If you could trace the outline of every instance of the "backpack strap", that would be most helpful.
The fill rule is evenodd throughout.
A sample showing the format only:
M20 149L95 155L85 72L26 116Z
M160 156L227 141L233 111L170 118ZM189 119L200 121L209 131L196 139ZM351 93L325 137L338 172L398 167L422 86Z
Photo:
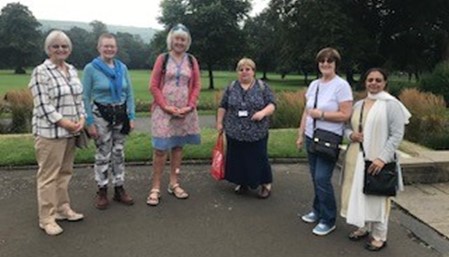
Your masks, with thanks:
M191 54L187 53L188 57L189 65L190 63L190 67L193 71L194 63L193 56Z
M162 74L165 74L166 72L167 65L169 57L169 53L164 53L164 57L162 65Z
M264 81L260 79L257 79L259 86L259 87L263 92L265 89L265 87L266 85Z

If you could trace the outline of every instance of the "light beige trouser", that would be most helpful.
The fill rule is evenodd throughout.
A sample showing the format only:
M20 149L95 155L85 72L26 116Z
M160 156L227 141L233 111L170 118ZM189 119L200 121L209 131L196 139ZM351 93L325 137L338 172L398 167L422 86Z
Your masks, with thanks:
M35 149L36 159L39 167L37 175L37 192L38 210L39 222L42 224L47 224L55 221L55 212L63 209L69 206L70 201L68 193L68 185L72 175L75 152L75 141L74 137L57 139L49 139L37 136L35 140Z
M366 222L365 226L359 230L363 231L367 231L371 233L371 235L375 240L380 241L387 241L388 224L389 216L388 214L385 221L386 222Z

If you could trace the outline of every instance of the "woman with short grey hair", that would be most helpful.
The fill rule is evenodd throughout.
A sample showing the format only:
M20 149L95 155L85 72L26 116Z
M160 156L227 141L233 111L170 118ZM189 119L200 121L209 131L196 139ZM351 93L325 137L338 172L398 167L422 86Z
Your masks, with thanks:
M77 70L71 65L65 62L72 50L72 45L70 39L64 32L56 30L49 33L45 41L44 49L49 58L33 70L29 87L33 96L34 104L32 123L32 128L35 139L35 152L38 165L37 180L37 191L39 226L49 235L58 235L64 231L57 223L56 220L78 221L83 219L83 215L72 210L68 193L68 186L72 176L75 153L75 136L84 128L85 114L82 99L82 86L77 74Z

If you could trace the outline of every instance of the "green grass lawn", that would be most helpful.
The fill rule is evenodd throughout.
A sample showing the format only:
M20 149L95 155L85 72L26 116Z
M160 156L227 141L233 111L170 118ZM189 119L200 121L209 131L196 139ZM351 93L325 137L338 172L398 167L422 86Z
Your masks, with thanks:
M17 134L15 135L0 135L0 162L0 166L13 166L36 165L34 147L34 137L30 134ZM294 142L296 141L297 129L277 129L270 131L269 144L269 158L286 158L305 157L305 151L299 152L296 148ZM139 162L151 160L152 155L151 136L147 133L132 133L128 138L125 146L126 162ZM210 159L212 149L215 143L217 134L216 130L212 129L202 129L201 137L202 141L201 145L189 145L185 147L184 155L184 159ZM75 163L93 163L94 159L95 146L91 140L89 149L81 150L77 150ZM18 149L14 151L10 149Z
M202 88L200 96L200 105L207 107L213 105L216 92L226 87L232 80L236 79L236 73L227 71L214 71L214 84L215 90L208 90L209 80L207 71L202 71L201 77L202 83ZM15 75L12 70L0 70L0 96L11 90L22 89L27 88L32 70L28 69L27 74L21 75ZM141 102L148 103L152 101L152 97L148 90L148 85L150 77L150 70L131 70L130 74L133 85L136 101L137 102ZM268 84L276 91L290 91L297 90L304 86L303 81L303 77L298 75L289 75L283 81L278 74L271 73L267 75L269 79ZM80 78L82 78L82 72L80 69L79 74ZM263 74L257 74L259 78Z
M230 71L214 71L214 86L215 90L208 90L209 83L208 72L206 71L202 71L201 78L202 84L202 88L200 96L200 102L202 106L208 106L213 104L216 92L221 90L227 86L231 81L237 78L236 72ZM27 87L32 69L28 69L27 74L19 75L13 74L13 70L0 70L0 96L11 90L27 88ZM274 91L296 91L306 86L304 83L304 77L300 75L288 75L282 80L280 75L275 73L268 73L268 83ZM152 101L152 98L148 90L148 84L151 73L149 70L131 70L130 74L133 85L136 101L147 103ZM415 85L415 82L408 82L406 77L394 76L390 78L390 85L403 87L406 84ZM82 69L79 72L79 77L82 78ZM263 75L257 72L257 77L259 78ZM309 80L316 78L313 76L309 76Z

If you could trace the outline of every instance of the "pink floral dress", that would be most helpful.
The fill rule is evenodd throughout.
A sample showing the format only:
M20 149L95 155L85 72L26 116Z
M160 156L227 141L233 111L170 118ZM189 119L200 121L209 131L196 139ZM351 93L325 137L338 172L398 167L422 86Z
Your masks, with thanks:
M198 119L198 115L196 109L189 113L183 118L175 117L163 111L159 105L154 105L152 110L151 123L152 138L153 148L160 150L169 150L174 147L181 147L187 144L201 144L200 131ZM167 61L165 76L163 76L163 82L162 93L168 105L180 108L184 107L188 105L189 87L188 87L192 72L187 53L179 64L170 56Z

